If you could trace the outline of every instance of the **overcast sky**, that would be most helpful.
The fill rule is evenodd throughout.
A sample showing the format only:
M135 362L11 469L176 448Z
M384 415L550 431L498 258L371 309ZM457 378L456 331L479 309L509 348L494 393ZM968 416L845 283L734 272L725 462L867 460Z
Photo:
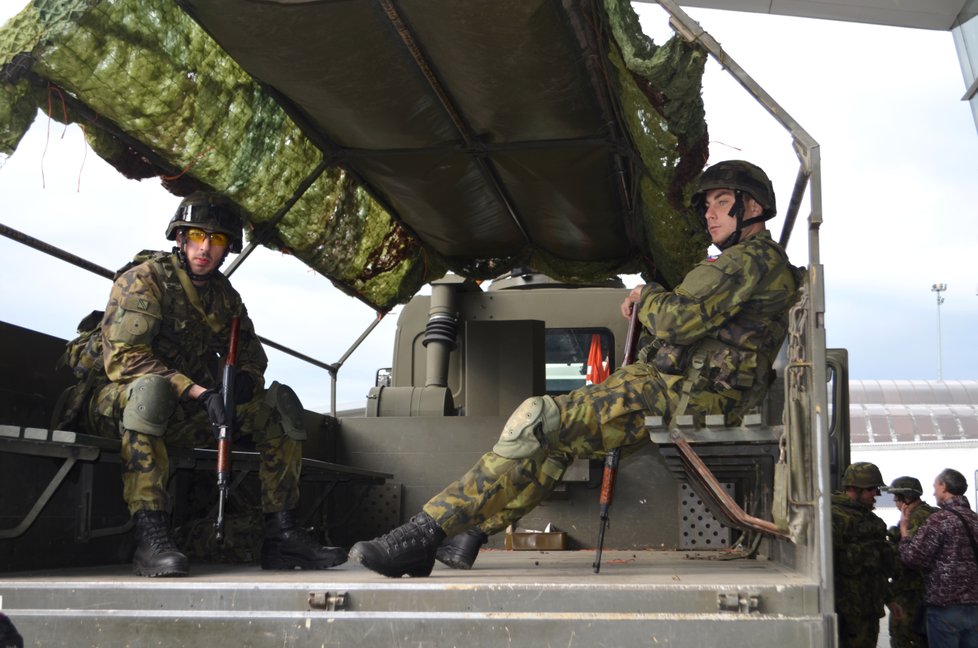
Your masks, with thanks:
M932 283L948 284L940 311L944 379L977 379L978 272L974 268L978 214L973 194L978 138L968 105L959 100L965 89L950 33L701 10L689 12L820 144L823 176L821 259L826 271L826 325L829 345L849 348L852 379L936 379L938 375L938 309ZM11 159L0 160L0 222L115 270L143 248L168 248L162 233L179 200L161 189L157 181L126 181L85 146L80 130L40 117ZM328 363L337 360L376 316L370 308L346 296L292 258L262 248L233 276L260 334ZM0 320L69 339L83 314L105 305L110 282L0 237ZM764 167L773 178L781 211L785 211L798 166L789 137L711 60L704 89L713 161L744 157ZM340 370L339 403L362 403L377 368L389 365L397 308ZM329 402L328 374L270 349L269 376L294 386L307 406L317 408ZM644 26L660 42L669 29L658 6L641 5ZM788 250L795 264L807 263L807 245L800 227ZM10 13L7 2L0 9L0 22ZM807 218L807 198L799 217Z

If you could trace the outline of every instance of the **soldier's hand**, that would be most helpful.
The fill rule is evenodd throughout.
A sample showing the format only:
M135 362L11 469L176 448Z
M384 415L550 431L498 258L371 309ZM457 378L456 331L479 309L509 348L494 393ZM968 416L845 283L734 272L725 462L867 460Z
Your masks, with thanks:
M220 391L215 389L208 389L199 396L197 400L206 412L210 421L215 428L226 424L226 419L223 400Z
M644 285L639 285L633 289L621 304L620 309L622 314L626 319L630 318L632 310L641 298L641 295Z
M891 602L886 604L889 609L891 617L894 621L899 623L903 620L905 616L905 612L901 604L895 602Z

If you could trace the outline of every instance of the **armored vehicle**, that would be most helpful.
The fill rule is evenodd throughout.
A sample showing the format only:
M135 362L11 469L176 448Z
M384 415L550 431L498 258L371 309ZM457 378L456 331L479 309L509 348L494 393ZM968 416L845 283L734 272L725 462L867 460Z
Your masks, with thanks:
M828 495L848 454L845 353L825 350L822 268L819 261L820 167L818 144L672 0L661 0L677 36L659 47L642 35L629 4L612 0L452 2L260 2L119 0L99 3L34 3L5 29L19 30L4 58L0 89L25 127L53 87L68 116L88 123L93 149L129 177L159 177L180 196L202 187L223 192L250 214L250 244L225 271L231 275L258 244L286 250L383 315L402 302L392 357L359 411L336 411L307 413L302 512L335 543L347 546L396 526L491 447L512 409L530 395L563 393L620 364L628 328L617 307L628 291L619 276L639 275L672 286L706 253L707 241L687 200L709 147L698 83L707 56L714 56L790 135L800 165L778 237L785 244L797 228L808 238L807 272L774 383L762 407L734 426L715 416L703 426L649 419L649 449L621 461L600 572L592 568L600 524L601 463L577 461L554 494L511 529L492 538L470 572L438 566L429 579L390 580L349 564L322 572L263 572L255 565L248 504L254 490L255 455L235 452L231 510L240 533L222 547L209 542L215 456L205 449L173 456L174 519L199 557L188 578L156 580L130 574L131 528L120 496L118 441L49 425L71 374L50 372L67 342L4 323L0 450L0 606L28 642L40 645L571 645L705 644L827 646L835 644ZM109 278L112 272L4 226L4 234ZM809 209L802 228L795 225L806 196ZM325 366L335 379L340 362Z

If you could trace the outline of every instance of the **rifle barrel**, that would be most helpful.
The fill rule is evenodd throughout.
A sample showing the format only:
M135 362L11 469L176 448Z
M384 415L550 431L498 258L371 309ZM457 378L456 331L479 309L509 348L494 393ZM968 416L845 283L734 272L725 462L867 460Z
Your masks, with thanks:
M234 421L235 404L234 399L234 386L235 370L240 324L240 316L235 316L232 320L228 351L222 377L222 397L225 414L225 424L219 427L217 446L216 479L218 491L218 501L217 516L215 522L215 537L218 543L224 542L225 509L228 496L228 485L230 473L231 455L231 449L230 444Z

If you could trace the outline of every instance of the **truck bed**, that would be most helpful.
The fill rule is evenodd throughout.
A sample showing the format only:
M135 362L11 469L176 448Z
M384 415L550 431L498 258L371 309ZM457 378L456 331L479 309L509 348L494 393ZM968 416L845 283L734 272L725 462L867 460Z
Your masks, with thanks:
M749 559L718 560L722 552L605 551L600 574L592 573L592 551L547 552L483 550L473 571L453 570L438 564L428 579L389 579L350 563L324 572L266 572L252 565L193 564L189 578L149 579L133 576L129 564L42 572L9 573L0 578L3 609L25 638L25 645L176 646L334 646L338 645L429 646L454 645L615 646L656 644L711 645L722 635L726 645L747 645L758 632L784 646L822 645L824 636L816 586L770 561Z

